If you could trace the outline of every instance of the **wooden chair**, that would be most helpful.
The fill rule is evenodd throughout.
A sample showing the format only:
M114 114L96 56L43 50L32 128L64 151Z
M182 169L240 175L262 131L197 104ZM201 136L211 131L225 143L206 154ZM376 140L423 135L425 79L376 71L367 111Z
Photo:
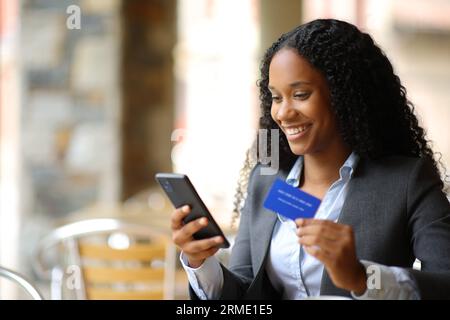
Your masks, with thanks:
M152 266L152 263L165 261L166 251L166 243L162 243L133 245L126 249L115 249L105 245L91 244L87 243L79 245L79 253L82 261L102 262L102 265L88 265L84 262L82 269L86 291L87 298L96 300L99 299L164 299L164 283L165 271L162 263L158 266ZM137 262L139 266L131 267L126 266L126 262ZM136 290L136 286L146 286L145 290ZM118 262L122 263L118 266L110 266Z
M128 223L115 219L90 219L63 226L55 230L42 241L36 254L34 267L38 274L47 274L51 280L52 299L62 299L63 295L71 281L78 284L75 288L75 295L77 299L173 299L174 295L175 260L176 250L172 243L163 235L154 231L151 227L139 224ZM62 247L68 254L63 268L62 263L50 268L45 268L45 253L52 247ZM68 270L69 265L72 269Z

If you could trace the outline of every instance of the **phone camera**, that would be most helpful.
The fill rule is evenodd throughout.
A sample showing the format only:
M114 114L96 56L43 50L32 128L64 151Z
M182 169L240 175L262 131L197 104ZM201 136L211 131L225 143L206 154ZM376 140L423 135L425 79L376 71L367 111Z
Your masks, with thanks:
M169 181L165 180L163 182L163 188L168 192L172 192L173 190L171 185Z

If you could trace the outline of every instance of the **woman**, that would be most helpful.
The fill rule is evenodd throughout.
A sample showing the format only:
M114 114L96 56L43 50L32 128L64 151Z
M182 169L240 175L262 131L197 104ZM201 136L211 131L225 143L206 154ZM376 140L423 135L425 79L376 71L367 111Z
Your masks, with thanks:
M280 129L279 148L280 171L274 176L261 175L261 164L255 165L250 177L247 197L242 213L240 227L227 269L212 256L217 252L216 245L222 241L221 237L194 241L191 235L208 224L202 219L183 225L182 219L189 211L188 207L177 209L172 216L173 240L182 251L182 261L188 274L192 297L204 299L300 299L308 296L327 295L350 296L354 298L405 299L450 298L450 205L443 191L444 186L433 153L407 99L405 90L387 58L369 35L361 32L353 25L337 20L314 20L285 34L269 48L263 59L259 84L262 110L260 129ZM293 221L264 209L263 203L268 190L277 177L322 200L314 219L298 219ZM421 261L422 271L411 270L415 258Z

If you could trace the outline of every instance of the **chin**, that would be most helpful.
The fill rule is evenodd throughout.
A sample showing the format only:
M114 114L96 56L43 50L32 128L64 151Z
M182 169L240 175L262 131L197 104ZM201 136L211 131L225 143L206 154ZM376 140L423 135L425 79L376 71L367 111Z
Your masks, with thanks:
M309 152L308 148L302 145L289 144L290 149L292 153L299 156L302 155L308 154Z

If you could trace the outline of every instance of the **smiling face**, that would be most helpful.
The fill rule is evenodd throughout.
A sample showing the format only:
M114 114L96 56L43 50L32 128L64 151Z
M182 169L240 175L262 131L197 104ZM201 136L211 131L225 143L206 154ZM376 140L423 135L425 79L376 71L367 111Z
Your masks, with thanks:
M336 120L331 108L329 91L325 77L294 50L289 48L283 48L273 56L269 69L269 89L272 95L271 116L286 136L292 152L297 155L311 154L323 151L332 146L343 146L343 142L338 130Z

